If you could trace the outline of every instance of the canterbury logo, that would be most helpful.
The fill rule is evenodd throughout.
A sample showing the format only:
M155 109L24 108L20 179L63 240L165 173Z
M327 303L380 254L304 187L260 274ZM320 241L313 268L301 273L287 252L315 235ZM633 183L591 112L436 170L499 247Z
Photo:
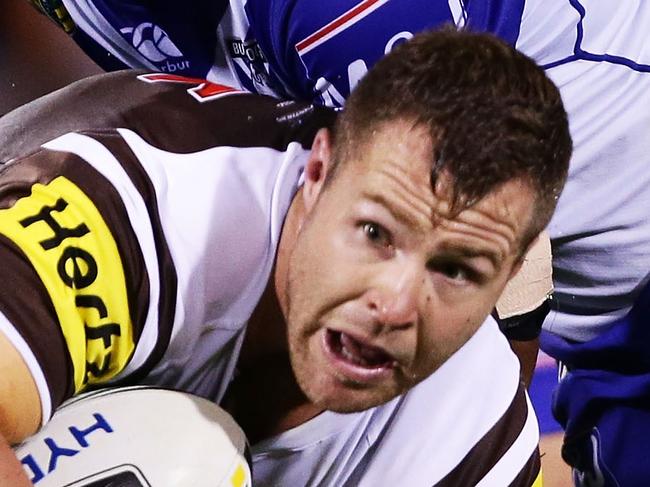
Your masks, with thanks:
M119 31L123 34L132 36L131 41L132 45L142 55L150 61L158 63L166 60L169 58L174 58L183 57L183 53L178 48L171 40L166 32L158 26L150 22L144 22L134 28L130 27L123 28Z

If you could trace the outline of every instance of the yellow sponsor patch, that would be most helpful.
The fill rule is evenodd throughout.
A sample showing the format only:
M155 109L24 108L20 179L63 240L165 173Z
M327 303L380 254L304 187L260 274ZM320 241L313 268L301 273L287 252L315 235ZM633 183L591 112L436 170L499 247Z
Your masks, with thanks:
M81 189L65 177L58 177L46 185L34 184L30 195L19 199L11 208L0 210L0 232L14 242L25 254L38 274L51 298L73 363L75 391L79 392L85 385L104 382L113 377L125 367L134 350L133 336L123 266L114 238L96 207Z

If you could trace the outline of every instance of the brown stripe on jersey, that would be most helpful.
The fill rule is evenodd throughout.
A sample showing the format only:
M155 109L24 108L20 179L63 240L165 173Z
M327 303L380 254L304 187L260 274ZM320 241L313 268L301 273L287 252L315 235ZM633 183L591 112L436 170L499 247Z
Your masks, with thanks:
M84 134L93 137L109 149L119 162L144 200L152 227L158 262L160 295L158 306L158 340L141 368L122 381L130 383L145 376L160 359L164 353L170 340L175 315L177 292L177 276L171 254L167 245L159 215L155 189L149 177L128 145L114 129L101 132L84 132Z
M152 146L171 152L190 153L220 146L244 148L253 147L264 147L284 151L290 142L298 142L305 148L310 148L317 131L323 127L331 127L336 117L335 112L330 109L300 102L282 101L265 96L246 94L232 95L201 103L192 98L187 92L187 87L173 82L168 90L159 94L160 102L147 107L149 113L142 113L131 128Z
M541 464L539 449L537 447L516 478L509 485L509 487L531 487L540 474Z
M59 152L43 149L2 168L0 183L0 209L11 207L19 198L29 195L34 184L39 183L46 185L59 176L63 176L79 187L93 202L111 232L121 258L126 282L126 290L133 329L133 338L136 343L142 331L148 309L149 289L149 281L138 241L130 225L127 213L120 196L110 183L97 171L76 155L64 152ZM39 340L49 341L48 335L43 335L39 330L42 324L35 321L21 320L15 324L22 336L30 336L28 343L34 350L41 350L53 356L38 357L52 391L53 407L58 406L60 399L69 397L72 393L67 381L72 381L72 369L68 363L70 357L56 357L51 349ZM39 276L34 272L31 278L38 280L30 284L35 289L42 289ZM61 381L61 371L64 367L69 376L66 381ZM59 363L53 364L58 359Z
M8 239L0 234L0 309L30 347L45 374L53 404L58 405L73 394L74 389L72 365L57 315L49 295L36 272L23 252Z
M221 145L237 147L267 147L283 151L290 142L296 141L308 149L318 128L332 126L336 116L333 110L300 102L282 101L266 96L247 94L235 94L215 99L198 100L188 91L201 85L196 82L161 81L152 83L137 78L142 71L129 70L87 78L39 99L0 118L0 162L29 154L45 142L69 132L121 128L129 129L137 133L151 145L172 152L194 152ZM30 127L30 137L23 136L24 127Z
M528 407L526 399L524 386L520 383L519 387L509 407L499 420L466 455L453 470L448 473L442 480L437 483L435 487L449 487L472 486L477 484L496 464L510 448L521 433L528 416Z

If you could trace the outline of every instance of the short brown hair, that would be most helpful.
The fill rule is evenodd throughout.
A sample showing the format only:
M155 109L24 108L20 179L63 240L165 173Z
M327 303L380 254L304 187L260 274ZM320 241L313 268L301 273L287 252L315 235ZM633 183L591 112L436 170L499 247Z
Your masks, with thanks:
M439 175L445 172L452 182L452 209L457 213L470 206L507 181L521 179L536 193L534 215L521 244L525 247L548 224L567 176L572 144L566 115L559 91L540 68L530 59L492 35L445 29L421 33L396 48L378 62L360 82L350 96L334 130L335 160L340 160L369 138L370 133L381 124L400 119L428 126L434 147L431 177L433 188Z

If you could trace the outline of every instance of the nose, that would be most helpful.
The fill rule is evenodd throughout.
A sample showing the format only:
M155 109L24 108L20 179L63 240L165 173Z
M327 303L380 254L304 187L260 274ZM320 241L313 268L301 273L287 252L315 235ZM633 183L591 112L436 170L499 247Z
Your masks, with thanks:
M386 326L403 329L413 327L418 319L420 297L425 282L423 273L415 263L393 262L388 263L384 262L382 271L378 273L376 283L367 293L367 303L371 313L377 322Z

